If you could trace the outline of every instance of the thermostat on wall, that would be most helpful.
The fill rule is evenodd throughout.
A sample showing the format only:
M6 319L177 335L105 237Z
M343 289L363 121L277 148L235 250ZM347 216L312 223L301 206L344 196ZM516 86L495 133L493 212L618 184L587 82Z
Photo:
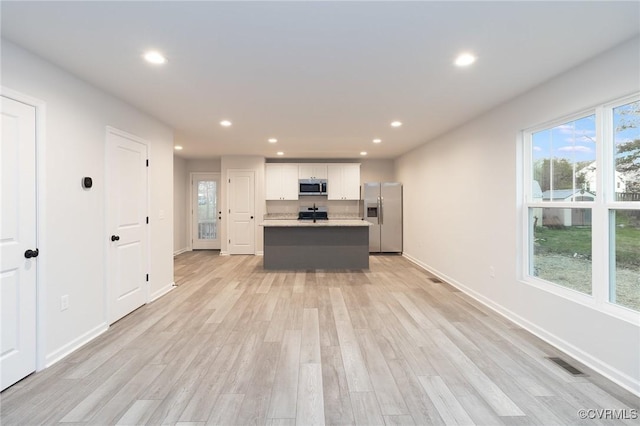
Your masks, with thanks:
M93 182L91 177L83 177L82 182L82 187L85 189L90 189L92 186Z

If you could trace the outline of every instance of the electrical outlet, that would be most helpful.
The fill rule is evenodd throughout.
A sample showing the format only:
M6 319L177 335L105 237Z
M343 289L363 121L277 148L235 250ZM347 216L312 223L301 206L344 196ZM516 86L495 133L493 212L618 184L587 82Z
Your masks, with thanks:
M67 295L63 295L61 298L61 311L67 310L69 307L69 296Z
M489 269L489 275L491 278L495 278L495 268L492 266L490 266Z

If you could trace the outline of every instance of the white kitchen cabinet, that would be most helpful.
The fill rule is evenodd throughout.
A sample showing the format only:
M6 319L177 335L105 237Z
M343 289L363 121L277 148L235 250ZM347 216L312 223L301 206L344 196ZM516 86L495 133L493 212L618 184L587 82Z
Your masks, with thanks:
M327 188L328 200L360 200L360 164L344 163L346 164L328 164L327 169Z
M300 163L299 166L299 179L327 179L327 164L319 163Z
M267 163L265 169L265 181L266 185L265 196L266 200L298 200L298 164L276 163Z

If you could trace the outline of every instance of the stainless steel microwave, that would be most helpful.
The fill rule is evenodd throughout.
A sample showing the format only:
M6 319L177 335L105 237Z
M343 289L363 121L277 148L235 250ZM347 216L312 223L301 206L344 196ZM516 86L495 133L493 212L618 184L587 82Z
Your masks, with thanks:
M327 179L299 179L299 196L308 195L327 195Z

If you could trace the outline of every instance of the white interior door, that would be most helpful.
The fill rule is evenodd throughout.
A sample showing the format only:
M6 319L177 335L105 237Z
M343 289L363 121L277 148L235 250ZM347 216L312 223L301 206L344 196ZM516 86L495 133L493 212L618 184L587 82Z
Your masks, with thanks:
M0 274L1 324L0 365L1 389L8 387L34 371L36 367L36 262L38 252L36 246L36 154L35 107L1 96L1 115L2 137L0 153L1 183Z
M220 173L194 173L192 176L191 206L192 204L192 249L220 249L219 226L221 214L219 203Z
M254 197L255 189L255 175L254 171L239 171L233 170L228 172L228 203L229 207L228 250L229 254L255 254L255 205Z
M108 129L107 134L107 236L108 252L107 274L109 301L109 319L111 324L146 303L148 299L147 272L147 199L148 195L147 184L147 143L133 136L113 129Z

